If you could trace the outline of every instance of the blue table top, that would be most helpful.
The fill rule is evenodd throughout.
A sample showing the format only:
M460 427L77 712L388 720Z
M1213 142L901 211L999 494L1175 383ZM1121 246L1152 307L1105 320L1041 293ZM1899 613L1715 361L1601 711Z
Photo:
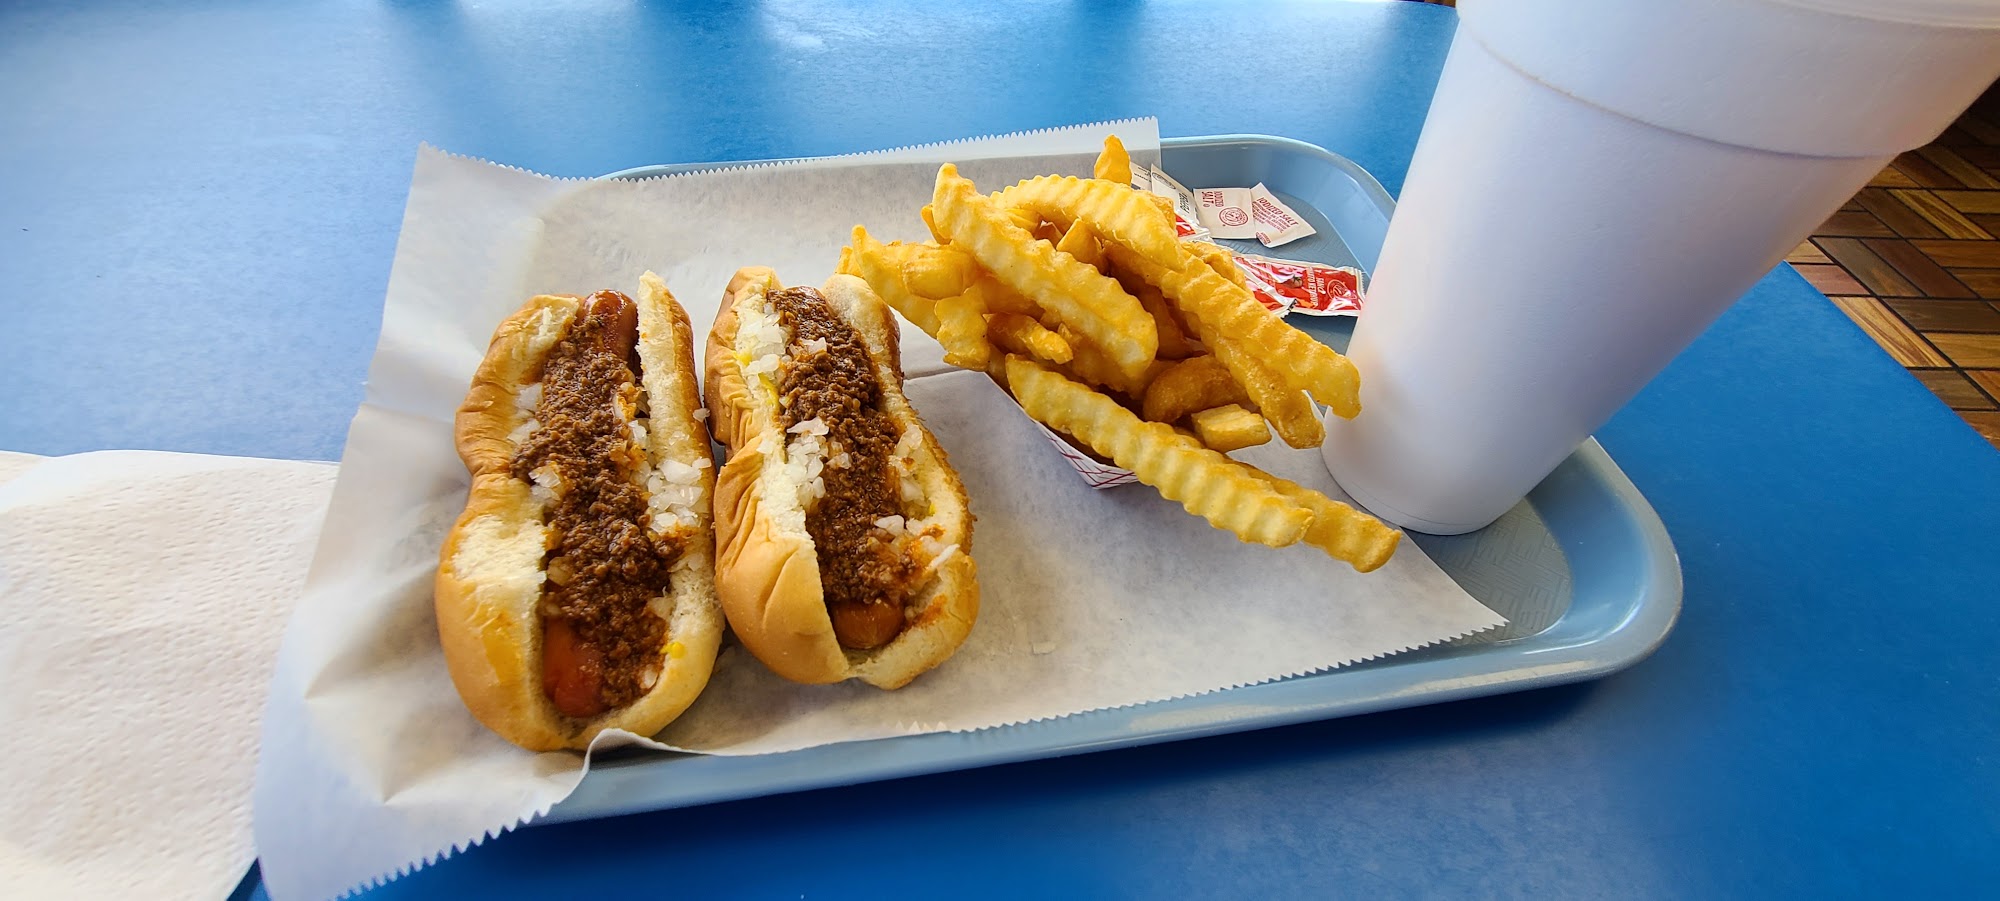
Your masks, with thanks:
M1972 895L2000 878L2000 678L1991 664L2000 616L2000 457L1786 267L1771 274L1599 435L1659 511L1683 555L1686 606L1678 629L1653 659L1596 683L1167 745L517 832L372 892L379 898L574 896L635 886L692 896L1105 895L1145 896L1498 895L1625 897ZM1455 23L1450 10L1412 3L1021 3L960 12L918 3L555 4L134 2L0 8L0 385L0 449L51 454L120 447L335 459L372 350L411 163L418 141L556 174L589 175L646 163L826 154L1109 118L1157 114L1166 135L1259 132L1298 137L1351 157L1398 191Z

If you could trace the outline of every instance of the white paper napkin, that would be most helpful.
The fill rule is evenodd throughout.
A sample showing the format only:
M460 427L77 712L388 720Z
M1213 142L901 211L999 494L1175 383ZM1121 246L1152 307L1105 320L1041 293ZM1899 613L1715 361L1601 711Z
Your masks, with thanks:
M0 719L7 731L0 758L0 895L19 898L223 898L235 886L253 858L249 802L262 707L282 627L294 604L333 483L331 464L111 450L55 459L0 453L0 686Z
M495 324L531 293L632 289L645 269L659 271L700 328L711 322L729 276L739 265L772 265L788 283L820 283L857 222L886 240L924 237L916 210L928 199L937 159L972 159L962 170L990 189L1036 174L1087 172L1104 134L1117 131L1142 165L1157 158L1156 126L1148 119L1001 140L1003 144L935 147L928 160L870 157L631 182L566 182L427 150L419 156L366 397L351 431L324 534L274 679L257 790L257 836L267 888L279 899L326 897L413 867L513 827L564 799L585 774L583 755L523 753L477 725L455 696L437 644L430 596L437 547L464 502L467 479L452 447L450 421ZM798 686L778 680L738 649L725 650L708 691L655 745L718 754L761 753L893 735L975 729L1194 694L1331 667L1448 639L1501 624L1409 543L1386 568L1365 577L1307 547L1277 551L1240 544L1142 487L1091 493L1008 401L978 375L944 371L934 341L905 328L909 392L966 480L977 522L972 550L982 581L982 615L965 647L946 665L893 694L858 685ZM1315 452L1264 448L1251 455L1257 464L1323 490L1332 488Z

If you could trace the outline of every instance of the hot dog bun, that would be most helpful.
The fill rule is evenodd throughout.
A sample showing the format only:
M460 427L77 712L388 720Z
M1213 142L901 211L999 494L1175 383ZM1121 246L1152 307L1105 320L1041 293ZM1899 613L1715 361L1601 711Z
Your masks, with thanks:
M549 580L545 560L557 540L545 521L550 497L511 473L517 450L533 429L544 364L579 319L585 300L574 296L535 296L499 326L455 421L455 444L473 479L467 505L442 546L434 594L440 638L453 682L474 717L504 738L532 751L585 747L598 732L614 728L652 736L688 707L709 680L724 625L714 586L711 505L714 471L707 431L696 415L700 407L693 361L693 336L688 317L657 276L648 272L638 296L638 381L647 414L639 479L671 470L679 480L659 496L672 499L667 514L651 517L651 528L685 543L671 566L667 593L651 603L666 625L657 679L642 697L584 720L561 715L544 686L542 605ZM695 469L691 486L684 467Z
M979 595L970 548L972 518L962 484L933 435L924 426L903 394L897 324L890 310L861 279L836 274L820 290L827 308L859 336L880 389L879 405L899 436L889 464L907 526L900 537L885 529L889 553L906 555L914 572L903 595L901 630L886 644L863 650L842 647L829 610L818 549L807 524L811 490L801 493L812 469L798 464L794 434L787 433L778 395L794 362L788 347L782 362L768 357L770 330L779 322L769 299L782 288L771 269L749 268L737 272L711 331L705 352L706 392L717 437L730 449L716 488L717 590L732 629L748 650L779 675L798 682L827 683L856 678L881 688L899 688L952 655L968 634L978 613Z

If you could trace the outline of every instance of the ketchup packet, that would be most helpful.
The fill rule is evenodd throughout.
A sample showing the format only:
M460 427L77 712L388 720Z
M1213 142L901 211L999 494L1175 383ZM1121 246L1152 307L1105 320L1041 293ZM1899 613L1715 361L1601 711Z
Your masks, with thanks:
M1355 316L1361 311L1363 274L1355 269L1301 261L1283 260L1244 254L1232 254L1257 301L1282 316L1295 312L1316 316ZM1097 458L1069 439L1037 422L1035 426L1089 487L1101 490L1139 482L1133 472Z
M1132 169L1131 186L1167 198L1174 205L1177 237L1210 242L1215 238L1256 239L1266 246L1276 246L1315 233L1312 227L1259 183L1255 187L1190 190L1156 166ZM1355 315L1360 307L1361 273L1353 269L1239 254L1234 256L1257 300L1282 316L1294 310L1310 315ZM1091 489L1106 489L1139 482L1132 472L1095 457L1069 439L1037 422L1033 424Z
M1363 274L1355 269L1301 261L1283 260L1238 253L1235 257L1238 268L1242 270L1255 297L1268 308L1282 315L1295 312L1316 316L1355 316L1361 311Z

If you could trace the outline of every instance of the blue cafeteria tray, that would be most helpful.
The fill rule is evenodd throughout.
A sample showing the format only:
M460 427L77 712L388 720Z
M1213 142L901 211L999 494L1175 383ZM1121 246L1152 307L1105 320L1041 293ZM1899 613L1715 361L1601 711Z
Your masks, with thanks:
M968 733L930 734L824 746L785 753L740 758L637 751L600 756L576 792L537 823L587 819L1198 737L1580 681L1623 669L1648 655L1668 634L1680 609L1681 573L1668 534L1648 503L1596 442L1590 439L1501 520L1478 532L1453 537L1411 535L1415 542L1472 595L1508 619L1506 627L1433 647L1321 673L1193 697ZM1246 186L1261 182L1311 222L1319 234L1270 252L1251 242L1224 242L1244 251L1372 269L1395 202L1372 176L1345 158L1306 143L1270 136L1236 135L1163 140L1161 168L1189 187ZM1327 343L1344 349L1352 320L1297 316L1291 321ZM648 167L615 174L639 178L712 167L698 165Z

